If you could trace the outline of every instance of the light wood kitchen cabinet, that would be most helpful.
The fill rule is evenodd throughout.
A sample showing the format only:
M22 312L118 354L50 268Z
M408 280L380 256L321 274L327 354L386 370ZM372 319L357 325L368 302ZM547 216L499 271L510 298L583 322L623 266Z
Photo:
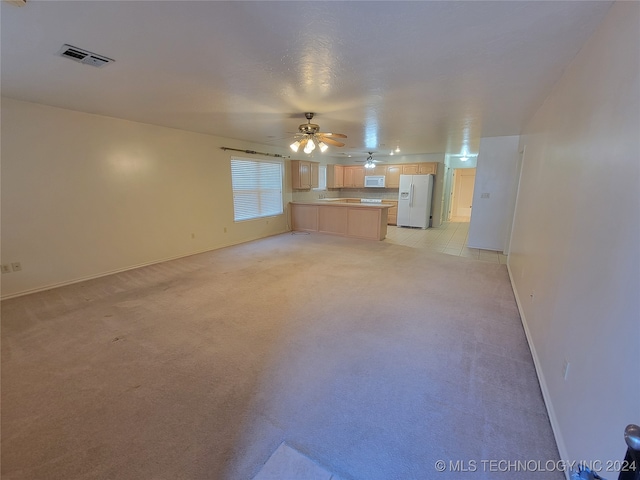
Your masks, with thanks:
M344 166L344 188L364 188L364 166Z
M387 234L388 217L387 213L389 206L359 205L339 204L308 202L290 202L290 208L293 231L307 231L373 240L383 240Z
M318 187L319 169L319 162L314 162L303 160L292 160L291 163L292 189L309 189Z
M387 165L386 180L385 184L386 188L399 188L399 181L402 170L400 165Z
M318 231L318 207L311 205L298 205L291 209L291 219L294 230L305 231Z
M328 188L364 188L364 177L367 175L385 175L385 188L399 188L400 175L416 175L437 174L438 162L421 162L421 163L377 165L372 169L365 169L364 166L354 165L328 165L327 170L327 184ZM338 182L342 180L341 184Z
M351 168L347 166L348 167L344 167L343 183L343 187L347 188L352 187L353 183L353 172Z
M365 174L364 170L365 170L363 166L357 166L353 168L354 172L353 177L355 187L360 188L364 187L364 178Z
M374 168L372 173L365 172L365 175L367 175L386 176L387 170L387 165L376 165Z
M437 169L438 163L436 162L425 162L423 163L419 163L418 165L419 169L418 174L431 174L435 175L437 173Z
M392 200L384 199L383 202L388 204L392 204L392 207L389 208L388 213L388 217L387 221L388 225L396 225L397 223L397 215L398 201L396 200Z
M331 164L327 166L327 188L340 188L344 187L344 165Z
M402 164L402 174L405 175L415 175L419 173L419 165L417 164Z

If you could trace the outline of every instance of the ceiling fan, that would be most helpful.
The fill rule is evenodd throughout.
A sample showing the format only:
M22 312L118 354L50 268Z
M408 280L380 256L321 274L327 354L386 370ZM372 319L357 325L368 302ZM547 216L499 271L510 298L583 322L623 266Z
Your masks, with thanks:
M327 150L329 145L340 147L344 146L345 144L334 139L335 138L347 138L345 134L319 132L320 127L316 124L312 124L311 121L315 114L311 112L306 112L305 115L309 123L299 125L299 132L296 134L297 140L289 146L296 153L301 147L305 153L309 154L315 150L316 146L323 152Z
M382 161L378 160L374 160L372 156L374 152L367 152L368 156L366 160L356 160L356 162L364 162L364 166L366 169L370 169L374 168L376 163L385 163Z

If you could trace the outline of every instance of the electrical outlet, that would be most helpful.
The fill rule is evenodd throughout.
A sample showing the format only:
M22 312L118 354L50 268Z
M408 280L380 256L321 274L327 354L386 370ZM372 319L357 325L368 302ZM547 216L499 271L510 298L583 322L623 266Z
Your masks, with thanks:
M19 262L12 262L11 265L13 271L15 272L20 271L22 270L21 263Z
M224 233L227 233L227 227L224 227Z
M1 270L2 274L10 273L12 272L11 267L9 264L2 264L1 266Z
M568 377L569 370L570 364L566 358L565 357L563 364L563 369L562 373L563 375L563 379L566 381Z
M490 198L490 193L481 193L481 198L486 199Z
M191 238L194 239L195 239L195 234L193 233L191 233Z

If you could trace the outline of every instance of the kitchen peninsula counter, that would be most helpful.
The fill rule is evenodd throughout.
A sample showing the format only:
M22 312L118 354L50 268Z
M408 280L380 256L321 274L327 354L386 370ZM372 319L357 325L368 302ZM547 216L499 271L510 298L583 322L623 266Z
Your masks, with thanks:
M320 200L309 202L290 202L292 230L313 232L365 239L382 240L386 237L388 209L393 206L392 204L378 203L349 203L345 202Z

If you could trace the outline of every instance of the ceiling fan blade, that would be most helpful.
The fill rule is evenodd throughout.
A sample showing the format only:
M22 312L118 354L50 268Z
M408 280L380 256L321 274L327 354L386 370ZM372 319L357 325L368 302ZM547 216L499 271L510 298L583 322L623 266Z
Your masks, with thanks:
M316 135L318 135L324 137L330 137L343 138L347 138L347 135L338 133L327 133L321 132Z
M322 137L320 137L319 140L329 145L331 145L337 147L342 147L346 144L337 141L330 138Z
M304 150L304 149L306 145L310 138L306 137L300 141L300 144L298 150Z

